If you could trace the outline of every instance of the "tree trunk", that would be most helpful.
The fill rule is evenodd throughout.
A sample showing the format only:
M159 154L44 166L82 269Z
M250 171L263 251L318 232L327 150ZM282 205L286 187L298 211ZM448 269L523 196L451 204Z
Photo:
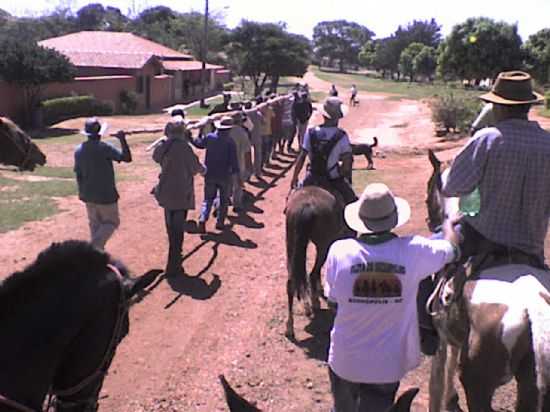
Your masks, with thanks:
M275 75L271 76L271 87L274 91L276 94L279 85L280 77L279 75Z
M339 71L340 73L344 73L345 72L344 65L345 62L344 59L339 59Z

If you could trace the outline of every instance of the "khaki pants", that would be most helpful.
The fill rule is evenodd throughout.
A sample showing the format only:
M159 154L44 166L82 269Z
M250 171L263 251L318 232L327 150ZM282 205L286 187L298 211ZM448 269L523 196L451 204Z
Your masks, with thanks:
M86 207L88 216L91 236L91 242L94 247L103 250L107 241L118 227L120 222L117 202L110 204L104 204L86 203Z

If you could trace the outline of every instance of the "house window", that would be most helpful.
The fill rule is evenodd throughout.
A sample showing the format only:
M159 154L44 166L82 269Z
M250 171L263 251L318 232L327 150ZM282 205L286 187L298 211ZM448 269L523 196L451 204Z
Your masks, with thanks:
M144 77L142 76L137 76L136 81L136 93L141 94L143 93L144 87Z

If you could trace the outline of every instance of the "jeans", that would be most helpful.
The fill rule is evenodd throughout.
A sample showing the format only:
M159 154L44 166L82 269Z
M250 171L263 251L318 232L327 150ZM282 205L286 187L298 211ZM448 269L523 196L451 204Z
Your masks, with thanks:
M166 269L167 273L180 270L182 261L182 251L185 227L188 211L186 210L172 210L164 209L165 223L169 244L169 248Z
M328 186L327 189L333 189L340 193L346 205L355 201L358 199L353 189L346 179L342 177L334 179L328 179L323 177L319 177L314 175L308 171L302 183L303 186L318 186L323 187Z
M106 204L99 204L86 202L86 206L91 234L91 242L94 247L103 250L107 241L118 227L120 223L118 208L118 203Z
M334 373L329 366L329 375L334 404L332 412L386 412L393 404L399 386L399 382L378 384L374 383L356 383L345 380Z
M226 178L221 178L215 179L209 178L205 179L204 188L204 200L199 218L199 222L207 222L214 201L218 193L219 193L220 204L217 215L217 223L223 225L227 214L228 198L228 189L231 177L230 175Z

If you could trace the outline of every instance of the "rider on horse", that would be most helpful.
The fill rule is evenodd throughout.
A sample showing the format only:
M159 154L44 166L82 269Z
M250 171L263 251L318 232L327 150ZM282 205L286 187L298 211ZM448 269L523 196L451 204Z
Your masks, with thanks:
M342 109L342 101L336 97L328 97L321 110L324 120L321 126L309 129L306 133L301 151L298 157L291 183L292 188L297 188L298 177L304 165L307 156L309 159L309 164L306 176L302 183L303 186L313 185L320 186L340 194L346 204L358 200L350 184L352 165L352 148L348 137L345 131L338 127L339 120L344 116Z
M544 268L544 243L550 216L550 133L541 128L537 122L528 120L528 113L532 105L542 102L544 97L532 90L530 74L515 71L500 73L491 92L481 96L482 100L493 104L495 126L479 130L454 160L447 179L443 186L443 194L447 196L465 196L479 189L481 210L475 215L465 215L458 226L464 239L461 246L463 258L480 255L491 258L483 260L482 266L476 264L476 269L512 263Z

